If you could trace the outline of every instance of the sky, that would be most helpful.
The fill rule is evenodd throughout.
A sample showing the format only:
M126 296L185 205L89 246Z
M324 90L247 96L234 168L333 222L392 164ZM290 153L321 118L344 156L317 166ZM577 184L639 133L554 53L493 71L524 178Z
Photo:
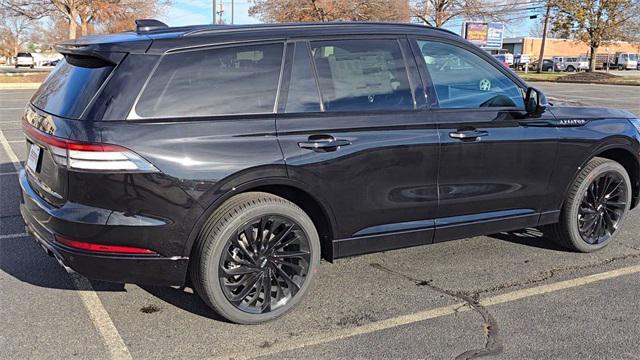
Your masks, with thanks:
M200 24L212 24L212 0L174 0L171 5L160 19L171 26L176 26ZM244 24L259 23L258 19L253 18L248 15L248 10L250 6L249 0L234 0L233 13L233 23L238 24ZM224 11L222 15L226 23L231 23L231 0L216 0L218 11L220 10L220 3L224 4Z
M174 0L171 5L160 19L171 26L176 26L200 24L208 24L212 23L212 0ZM523 13L517 16L524 18L507 26L504 37L526 36L530 36L530 29L536 26L537 20L529 20L526 15L532 15L540 12L532 10L529 14ZM250 6L250 0L234 0L233 22L236 24L245 24L258 23L259 20L248 15L248 10ZM218 11L221 1L224 5L223 17L227 23L231 23L231 0L217 0ZM453 20L445 27L459 34L461 30L462 20Z

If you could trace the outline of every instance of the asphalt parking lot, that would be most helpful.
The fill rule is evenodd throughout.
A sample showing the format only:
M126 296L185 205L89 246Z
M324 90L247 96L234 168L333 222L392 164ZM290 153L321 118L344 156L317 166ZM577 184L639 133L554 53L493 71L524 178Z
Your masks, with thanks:
M552 244L540 230L529 229L347 259L331 264L322 262L314 289L299 307L281 319L259 326L241 326L224 322L205 306L190 289L145 287L91 281L67 272L41 250L25 233L19 213L19 192L16 172L26 155L19 117L33 90L0 90L0 359L50 358L89 358L93 359L162 358L424 358L429 359L468 358L488 354L498 358L595 358L639 359L640 317L640 209L632 213L615 243L592 255L567 252ZM622 107L640 115L639 87L630 87L540 83L536 84L554 99Z

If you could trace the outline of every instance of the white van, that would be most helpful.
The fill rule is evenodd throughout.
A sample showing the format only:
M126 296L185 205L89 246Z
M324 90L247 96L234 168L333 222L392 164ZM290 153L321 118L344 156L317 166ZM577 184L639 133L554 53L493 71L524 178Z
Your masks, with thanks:
M27 67L34 68L35 64L34 58L33 57L31 53L27 52L19 52L16 56L15 68L17 68L21 66L25 66Z

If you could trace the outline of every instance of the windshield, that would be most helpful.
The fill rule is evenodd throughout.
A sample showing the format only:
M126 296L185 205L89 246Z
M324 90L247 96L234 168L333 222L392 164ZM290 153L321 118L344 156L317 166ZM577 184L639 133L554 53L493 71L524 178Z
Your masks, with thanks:
M75 119L79 118L84 110L111 72L113 66L97 59L93 60L86 57L79 59L70 59L64 58L52 72L32 98L33 105L42 110L57 116Z
M629 54L629 60L636 61L637 59L637 55L635 54Z
M24 53L25 52L21 53L19 53L18 52L17 57L31 57L33 56L29 53Z

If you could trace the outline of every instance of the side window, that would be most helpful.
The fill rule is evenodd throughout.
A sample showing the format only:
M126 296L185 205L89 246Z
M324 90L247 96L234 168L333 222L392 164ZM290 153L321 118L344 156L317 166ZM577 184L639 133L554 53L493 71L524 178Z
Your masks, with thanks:
M417 41L420 49L434 88L437 95L440 108L469 108L492 107L524 107L523 94L522 89L492 65L480 57L467 50L456 46L443 43L428 41Z
M180 52L167 54L163 58L143 91L135 109L138 116L146 117L199 116L259 113L273 113L282 59L283 44L262 44Z
M289 113L294 112L317 112L321 110L318 89L313 71L311 65L311 59L309 54L309 50L306 43L302 42L297 42L295 46L290 83L285 108L285 112Z
M331 40L311 42L312 55L317 69L319 85L321 90L325 111L409 110L414 108L413 98L403 56L398 41L393 39L381 40Z

